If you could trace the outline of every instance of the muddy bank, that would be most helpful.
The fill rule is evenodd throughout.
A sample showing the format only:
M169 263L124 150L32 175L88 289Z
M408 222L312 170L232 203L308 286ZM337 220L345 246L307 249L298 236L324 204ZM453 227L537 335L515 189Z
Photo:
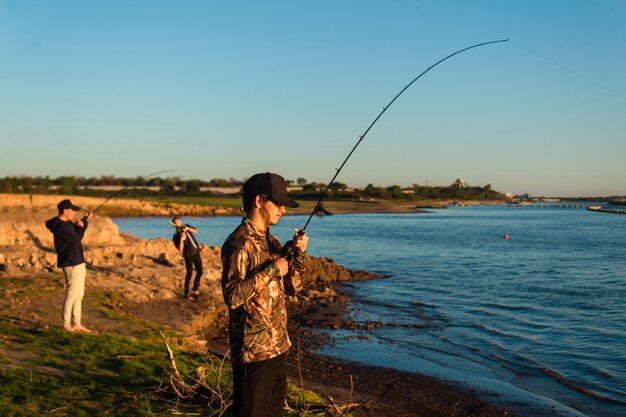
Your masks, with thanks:
M348 281L338 281L331 278L318 281L308 281L301 295L292 299L288 307L289 321L289 333L293 344L287 359L289 378L292 383L314 391L329 401L338 404L357 403L365 405L352 415L359 417L416 417L469 416L496 417L534 415L516 412L489 404L475 391L455 383L420 374L336 359L322 354L324 349L334 342L322 331L341 328L354 329L355 323L345 320L345 312L350 300L350 288L345 285ZM226 316L205 329L205 334L208 350L219 355L228 350ZM380 276L357 275L360 279L385 278ZM518 408L530 410L525 404ZM370 323L373 330L378 323Z

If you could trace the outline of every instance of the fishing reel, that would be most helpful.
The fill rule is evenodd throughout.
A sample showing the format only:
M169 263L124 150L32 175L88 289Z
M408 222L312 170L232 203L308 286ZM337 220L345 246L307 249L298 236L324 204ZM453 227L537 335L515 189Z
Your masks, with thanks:
M293 259L294 259L295 253L295 249L293 245L293 241L289 239L284 245L281 250L281 256L286 259L290 264Z
M288 240L284 245L281 250L281 256L285 258L290 264L293 259L294 259L295 255L296 249L293 244L293 240ZM299 230L297 233L298 236L302 236L306 233L305 230Z

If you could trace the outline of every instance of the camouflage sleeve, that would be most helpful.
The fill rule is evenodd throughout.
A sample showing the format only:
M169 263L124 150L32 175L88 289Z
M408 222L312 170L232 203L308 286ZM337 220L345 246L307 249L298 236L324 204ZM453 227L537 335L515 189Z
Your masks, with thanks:
M289 270L287 274L284 278L284 282L285 288L286 293L291 296L295 296L302 288L302 277L305 271L304 261L306 257L306 253L302 253L296 250L292 259L289 265Z
M235 309L244 304L254 297L271 282L271 280L279 277L279 269L274 262L269 262L250 272L251 258L252 254L249 248L245 246L237 250L233 250L230 254L226 254L227 258L223 264L227 270L223 270L223 277L227 278L223 284L223 291L225 300L230 309Z

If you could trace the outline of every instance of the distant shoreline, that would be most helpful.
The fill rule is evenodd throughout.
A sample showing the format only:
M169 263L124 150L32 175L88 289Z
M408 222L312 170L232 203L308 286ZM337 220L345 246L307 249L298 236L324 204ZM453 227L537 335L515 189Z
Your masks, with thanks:
M225 198L181 198L152 199L141 199L113 198L98 210L97 215L112 217L186 216L242 216L239 200L231 197ZM323 207L329 214L368 214L379 213L384 214L423 213L430 209L438 209L445 208L453 202L449 201L427 200L410 203L379 199L369 199L367 200L327 200L323 202ZM56 204L63 199L69 198L85 210L97 208L106 200L102 198L71 195L23 194L0 194L0 207L48 209L53 215L56 210ZM287 209L287 215L309 215L315 207L317 200L298 200L300 207ZM506 204L505 201L472 201L462 201L462 205L483 205Z

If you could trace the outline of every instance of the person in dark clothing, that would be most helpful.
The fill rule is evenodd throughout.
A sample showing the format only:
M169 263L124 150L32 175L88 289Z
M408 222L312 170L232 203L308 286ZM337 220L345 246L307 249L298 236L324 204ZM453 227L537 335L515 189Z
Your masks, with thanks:
M76 222L72 222L76 212L82 210L70 200L66 199L61 201L57 206L59 215L46 221L45 225L54 234L54 244L57 255L57 265L64 273L66 284L66 294L62 311L62 319L63 327L66 331L90 333L91 331L81 324L82 306L82 299L84 295L86 267L83 255L82 239L88 226L88 220L93 214L88 210L84 217Z
M184 226L180 218L174 217L171 222L177 229L173 237L173 241L179 251L183 256L185 264L186 272L184 287L184 297L188 299L196 299L199 295L198 287L199 289L200 279L203 273L203 267L202 260L200 255L203 245L198 243L194 235L198 230L186 223ZM190 282L195 267L196 273L191 293L189 290Z

